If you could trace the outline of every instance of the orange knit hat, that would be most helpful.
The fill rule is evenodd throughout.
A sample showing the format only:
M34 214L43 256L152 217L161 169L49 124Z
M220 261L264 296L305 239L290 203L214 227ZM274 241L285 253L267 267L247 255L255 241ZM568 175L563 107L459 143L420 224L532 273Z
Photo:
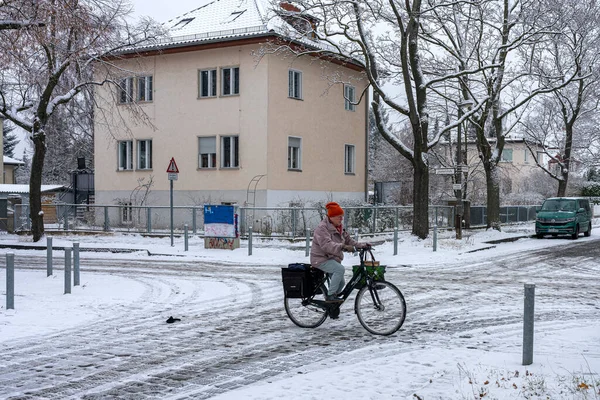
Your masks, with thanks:
M326 204L327 213L328 217L334 217L339 216L344 214L344 211L338 203L334 202L330 202Z

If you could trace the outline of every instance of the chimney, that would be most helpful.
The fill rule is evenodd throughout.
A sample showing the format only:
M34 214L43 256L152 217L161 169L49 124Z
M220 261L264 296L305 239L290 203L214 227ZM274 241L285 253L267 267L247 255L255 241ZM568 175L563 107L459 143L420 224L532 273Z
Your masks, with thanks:
M288 2L280 2L280 7L284 10L290 12L300 12L300 9L294 5Z

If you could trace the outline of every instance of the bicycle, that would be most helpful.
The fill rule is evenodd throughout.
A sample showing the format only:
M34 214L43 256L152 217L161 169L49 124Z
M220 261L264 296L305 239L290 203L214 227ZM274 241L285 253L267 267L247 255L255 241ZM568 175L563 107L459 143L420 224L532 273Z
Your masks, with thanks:
M337 303L326 302L324 297L327 292L328 275L317 269L310 267L311 273L317 275L317 283L303 282L299 291L287 290L284 278L284 305L287 315L293 323L302 328L315 328L324 323L328 316L333 319L337 319L341 306L348 298L354 289L358 289L354 305L354 310L361 325L369 332L376 335L391 335L401 328L406 316L406 305L404 297L400 290L390 282L383 280L377 280L367 272L365 265L365 253L371 249L359 249L360 265L344 288L341 294L341 301Z

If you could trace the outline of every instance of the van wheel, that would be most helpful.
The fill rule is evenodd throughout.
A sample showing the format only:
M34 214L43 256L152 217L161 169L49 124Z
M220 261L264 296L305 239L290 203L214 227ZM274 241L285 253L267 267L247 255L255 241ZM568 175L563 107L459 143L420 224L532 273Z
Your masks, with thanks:
M588 227L588 229L584 234L585 237L589 237L591 235L592 227L591 221L590 220Z
M579 224L577 224L575 228L575 232L572 235L572 239L576 240L579 236L580 230Z

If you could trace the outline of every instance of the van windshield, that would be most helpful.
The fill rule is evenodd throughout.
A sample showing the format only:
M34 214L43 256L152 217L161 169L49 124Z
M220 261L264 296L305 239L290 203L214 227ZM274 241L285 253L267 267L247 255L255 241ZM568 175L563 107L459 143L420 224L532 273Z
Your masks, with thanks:
M551 200L546 200L543 204L541 211L567 211L571 212L576 210L576 200L553 199Z

